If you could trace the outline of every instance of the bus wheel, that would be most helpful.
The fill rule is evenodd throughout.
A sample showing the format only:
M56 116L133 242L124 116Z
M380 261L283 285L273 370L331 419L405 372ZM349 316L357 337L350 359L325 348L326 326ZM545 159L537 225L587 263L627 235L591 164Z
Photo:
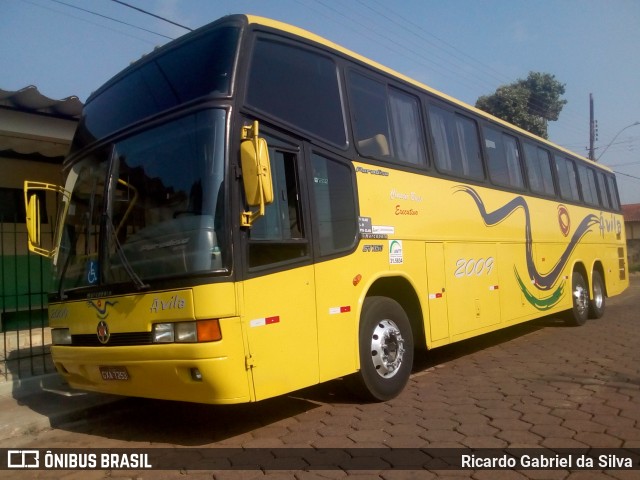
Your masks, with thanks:
M587 285L581 273L577 271L574 271L572 277L572 287L571 291L572 303L573 304L572 309L568 311L567 324L573 326L581 326L586 322L589 312L589 295Z
M386 401L398 395L404 388L409 378L411 372L414 352L413 337L410 323L404 309L395 301L385 297L378 297L374 296L366 299L364 303L360 325L359 340L360 371L351 377L351 386L358 395L368 400L379 401Z
M604 315L605 307L605 289L603 280L601 274L597 271L593 271L592 282L593 286L592 291L592 299L589 304L589 317L595 319L600 318Z

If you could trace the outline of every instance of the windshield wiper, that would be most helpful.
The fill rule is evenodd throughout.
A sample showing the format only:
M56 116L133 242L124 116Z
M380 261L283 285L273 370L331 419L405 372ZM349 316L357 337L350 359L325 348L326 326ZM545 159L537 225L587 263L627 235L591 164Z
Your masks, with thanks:
M129 262L123 248L118 239L116 229L109 215L107 214L103 214L106 220L107 230L112 233L107 235L112 235L115 245L115 249L122 266L125 271L131 279L138 290L150 289L150 285L145 283L137 274Z

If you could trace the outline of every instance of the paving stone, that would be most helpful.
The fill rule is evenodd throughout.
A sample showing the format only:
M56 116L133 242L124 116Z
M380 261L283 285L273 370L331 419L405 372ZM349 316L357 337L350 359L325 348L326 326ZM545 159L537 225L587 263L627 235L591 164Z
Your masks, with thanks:
M447 442L458 442L464 439L464 435L452 430L428 430L422 434L421 433L421 437L427 440L432 443L440 444L441 443L443 444Z
M570 419L562 422L562 426L571 430L578 432L590 432L603 433L607 426L597 423L592 420L582 420Z
M490 421L490 424L500 430L523 430L528 431L533 425L530 423L516 419L510 418L504 419L494 419Z
M496 433L496 437L497 437L509 443L509 447L514 448L514 444L520 447L528 447L539 446L543 440L543 437L529 431L519 430L506 430Z
M557 425L534 425L530 430L531 432L539 435L545 438L549 437L564 438L573 438L576 433L575 431L565 427Z
M637 422L633 419L620 416L610 415L595 415L593 418L593 422L612 427L633 427Z
M614 448L621 447L623 443L621 439L605 433L591 432L580 432L573 437L575 440L580 441L590 446L598 448Z
M418 425L401 424L389 426L383 430L387 433L392 436L418 436L426 431L426 429Z
M593 415L589 413L574 409L560 408L556 408L551 411L550 414L561 418L566 420L570 419L579 420L587 420L592 419Z

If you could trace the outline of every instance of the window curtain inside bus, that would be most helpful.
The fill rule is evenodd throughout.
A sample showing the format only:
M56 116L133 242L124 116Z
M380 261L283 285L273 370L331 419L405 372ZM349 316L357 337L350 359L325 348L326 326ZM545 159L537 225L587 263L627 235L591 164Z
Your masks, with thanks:
M422 132L419 106L416 98L405 94L390 87L389 93L390 111L392 123L394 130L394 153L397 158L402 161L413 164L424 164L425 155L421 132Z
M503 142L505 153L508 173L509 181L509 185L521 188L524 186L519 160L519 153L516 138L507 135L503 135Z
M440 169L447 171L451 171L452 169L451 154L447 136L446 113L445 111L435 107L431 107L429 111L431 130L434 141L436 164Z
M484 175L479 146L477 130L475 123L471 120L462 116L456 115L455 120L459 151L462 164L462 168L464 176L477 179L482 179Z

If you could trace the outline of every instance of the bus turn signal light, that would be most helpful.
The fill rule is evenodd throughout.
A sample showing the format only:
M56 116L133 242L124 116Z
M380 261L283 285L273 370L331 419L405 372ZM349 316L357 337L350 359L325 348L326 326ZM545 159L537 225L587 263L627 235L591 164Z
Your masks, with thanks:
M222 339L222 335L218 318L209 320L203 320L196 322L197 326L197 336L199 342L205 342L218 341Z

